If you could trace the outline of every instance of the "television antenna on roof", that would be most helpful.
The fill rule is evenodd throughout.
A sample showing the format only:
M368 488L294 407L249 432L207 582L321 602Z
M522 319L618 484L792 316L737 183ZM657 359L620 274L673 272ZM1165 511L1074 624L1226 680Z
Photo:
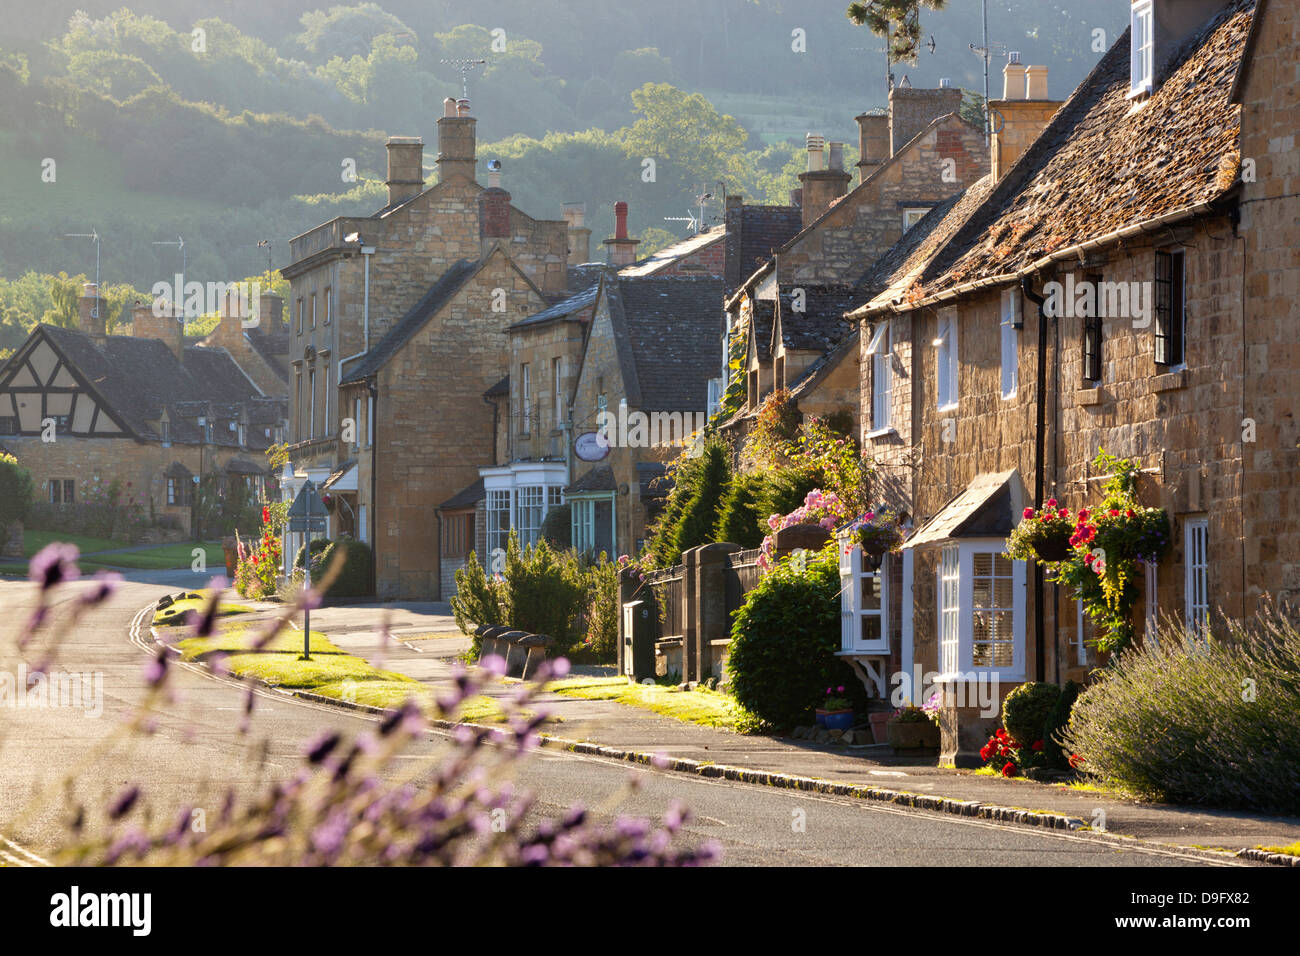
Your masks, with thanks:
M990 43L988 37L987 0L981 0L982 14L982 45L968 44L970 50L983 60L984 74L984 101L983 105L984 119L984 137L986 145L990 139L991 123L989 105L989 62L992 55L1005 55L1008 51L1006 44L1001 42Z
M441 59L439 63L456 66L460 71L462 76L462 95L464 99L468 100L468 74L474 67L486 65L486 59L480 58L460 58L456 59Z
M96 264L95 275L96 297L91 312L91 317L98 319L99 315L98 303L100 296L100 254L101 238L93 228L90 234L66 234L61 238L86 238L94 241L96 252Z

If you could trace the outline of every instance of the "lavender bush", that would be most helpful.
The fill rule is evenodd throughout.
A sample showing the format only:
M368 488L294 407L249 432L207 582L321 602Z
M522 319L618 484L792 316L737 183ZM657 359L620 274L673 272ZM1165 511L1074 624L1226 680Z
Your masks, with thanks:
M718 859L716 843L685 847L681 831L689 816L681 806L671 806L658 823L621 816L606 822L577 806L558 818L544 817L530 795L516 788L510 777L523 756L536 745L545 717L535 699L547 680L567 673L567 660L546 663L535 685L522 685L507 706L507 729L456 727L450 749L414 774L404 762L399 771L394 759L427 732L427 719L411 701L385 718L374 731L352 737L330 730L304 745L301 767L288 778L246 796L227 790L217 812L196 827L196 808L182 807L172 820L158 822L149 811L143 787L131 783L103 808L72 807L68 843L54 858L66 865L264 865L287 866L382 865L698 865ZM35 557L29 567L42 598L20 644L27 649L51 627L49 613L59 589L77 577L76 547L54 543ZM150 733L152 708L173 698L167 652L162 651L145 667L146 700L121 733ZM504 660L489 657L478 670L459 669L453 687L437 701L438 716L449 718L488 681L504 673ZM319 594L309 590L259 633L253 649L263 648L296 612L319 603ZM116 581L103 575L78 600L63 634L85 610L109 599ZM199 637L213 633L222 582L217 580L212 599L191 624ZM256 697L250 685L241 733L247 732Z
M1247 625L1223 621L1214 636L1190 636L1180 622L1167 622L1159 629L1158 642L1148 641L1119 655L1078 698L1061 742L1077 767L1101 781L1141 795L1179 802L1300 813L1300 620L1295 613L1266 609Z

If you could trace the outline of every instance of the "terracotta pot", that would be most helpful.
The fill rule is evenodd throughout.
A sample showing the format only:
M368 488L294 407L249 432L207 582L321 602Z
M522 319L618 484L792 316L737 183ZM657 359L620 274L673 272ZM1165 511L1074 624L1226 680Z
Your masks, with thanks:
M227 576L227 580L233 581L238 562L238 557L237 540L233 535L222 539L222 545Z
M888 743L887 734L887 726L892 718L892 714L886 711L870 713L869 717L874 740L878 744L883 744Z
M914 750L918 749L937 750L940 744L940 729L929 720L903 722L892 720L887 725L888 744L896 750Z

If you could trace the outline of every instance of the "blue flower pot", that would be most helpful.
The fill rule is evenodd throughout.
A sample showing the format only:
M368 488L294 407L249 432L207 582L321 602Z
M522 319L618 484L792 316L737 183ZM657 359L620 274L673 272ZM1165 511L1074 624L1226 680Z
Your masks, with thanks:
M820 715L821 726L828 730L837 730L846 731L852 728L854 721L854 714L852 710L826 712Z

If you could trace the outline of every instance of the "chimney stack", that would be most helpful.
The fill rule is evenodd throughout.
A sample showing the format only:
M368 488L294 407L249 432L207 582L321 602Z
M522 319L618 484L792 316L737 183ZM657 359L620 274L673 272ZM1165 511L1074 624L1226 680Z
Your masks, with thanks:
M585 204L581 202L563 203L562 214L567 225L568 247L568 261L571 265L589 262L591 229L585 226Z
M857 164L860 182L873 173L875 168L890 158L889 116L884 113L875 114L865 113L855 118L859 128L859 148L860 158Z
M605 240L604 244L608 247L608 263L620 267L632 264L635 260L636 254L635 249L640 240L629 238L627 224L628 204L624 201L617 201L615 205L615 237Z
M907 84L901 84L889 92L890 156L896 155L902 148L936 119L947 114L959 112L962 98L962 90L953 88L913 89Z
M846 194L852 176L843 169L843 143L831 143L827 151L824 139L820 135L808 133L806 137L807 151L807 170L799 176L802 194L802 228L806 228L830 208L834 201Z
M106 300L99 296L97 284L93 282L85 282L83 286L83 291L78 301L79 323L81 330L94 337L101 339L106 337L107 315L106 317L107 304Z
M418 137L402 137L394 136L387 139L387 177L388 205L393 205L421 192L424 187L424 181L422 164L423 150L423 141Z
M457 100L448 97L444 102L444 115L437 120L438 134L438 155L436 161L439 173L439 181L444 182L453 176L475 182L476 148L476 119L469 115L469 101L465 99Z
M1004 70L1004 99L990 101L989 108L997 116L990 142L991 173L995 181L999 180L1042 132L1057 112L1062 103L1047 99L1047 84L1048 68L1044 66L1025 66L1020 63L1019 52L1011 52Z
M510 238L510 208L511 194L501 187L501 166L500 161L494 160L489 163L489 186L478 195L480 238L486 244L488 240Z
M183 322L174 316L172 304L169 299L162 298L149 302L141 302L137 300L132 311L132 335L136 338L161 340L179 359L183 359L184 344L183 339L184 329Z

